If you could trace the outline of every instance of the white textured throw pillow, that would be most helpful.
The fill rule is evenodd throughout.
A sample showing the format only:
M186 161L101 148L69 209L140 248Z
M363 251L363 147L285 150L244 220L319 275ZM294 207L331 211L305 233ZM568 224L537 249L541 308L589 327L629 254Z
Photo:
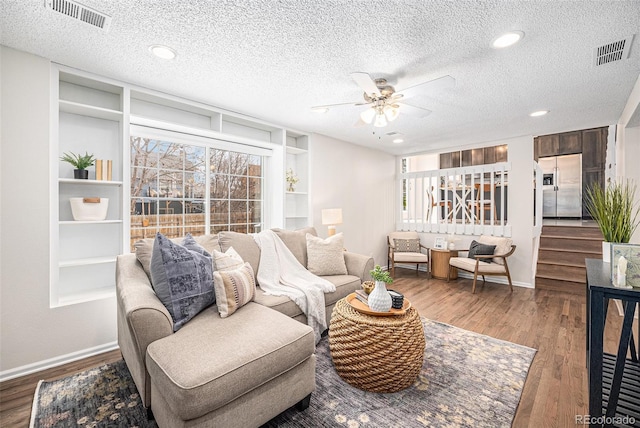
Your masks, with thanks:
M243 266L244 262L242 258L233 248L234 247L229 247L225 253L215 250L213 252L213 260L214 270L219 271L235 270Z
M344 242L342 232L325 239L320 238L307 233L306 236L308 261L307 268L311 273L321 276L328 275L347 275L347 270L344 258Z

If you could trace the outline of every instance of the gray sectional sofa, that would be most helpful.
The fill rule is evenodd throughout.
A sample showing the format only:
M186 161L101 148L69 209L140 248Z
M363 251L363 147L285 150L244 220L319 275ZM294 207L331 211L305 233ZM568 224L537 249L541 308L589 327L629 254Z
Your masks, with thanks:
M152 245L152 240L139 244L137 254L120 255L116 262L118 343L145 406L151 409L159 427L234 426L259 426L295 404L305 409L315 386L315 343L313 330L306 325L306 317L293 301L286 297L266 295L258 286L254 299L227 318L220 318L215 305L207 308L174 333L171 315L154 293L145 265ZM373 267L373 258L344 251L348 274L323 277L336 285L336 292L325 294L327 325L336 302L358 288L362 281L370 279L369 272ZM231 246L258 272L261 251L250 235L222 231L218 236L197 237L206 250L225 251ZM316 235L313 228L297 231L274 230L301 263L306 266L306 232Z

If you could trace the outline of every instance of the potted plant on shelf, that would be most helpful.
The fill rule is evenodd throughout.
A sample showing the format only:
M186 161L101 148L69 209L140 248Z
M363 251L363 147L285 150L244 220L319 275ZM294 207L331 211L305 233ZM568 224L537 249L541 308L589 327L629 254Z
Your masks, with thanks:
M287 191L292 192L296 191L295 190L295 185L299 180L299 179L294 173L292 169L291 168L286 171L286 182L288 183L288 187Z
M393 301L386 288L386 284L391 284L393 280L388 271L383 271L380 265L376 265L373 270L370 271L371 276L375 281L375 287L368 297L368 305L373 311L382 312L387 312L391 309Z
M86 168L94 164L94 158L92 154L90 156L86 151L84 155L74 154L73 152L64 153L60 160L67 162L74 166L74 179L88 179L88 172Z
M596 184L588 187L586 192L588 212L598 225L603 235L604 240L602 249L603 253L603 261L610 262L610 243L628 243L640 222L638 218L640 209L635 203L636 184L627 180L610 184L605 189Z

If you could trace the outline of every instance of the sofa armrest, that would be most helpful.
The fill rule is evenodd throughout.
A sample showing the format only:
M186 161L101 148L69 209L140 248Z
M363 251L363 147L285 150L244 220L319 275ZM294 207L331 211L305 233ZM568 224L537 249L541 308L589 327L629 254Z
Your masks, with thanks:
M359 277L361 281L366 281L371 279L370 271L374 269L374 261L372 257L354 253L348 252L344 252L344 257L348 273L348 274L353 275Z
M118 336L119 347L146 406L150 406L150 388L149 377L145 363L146 351L149 344L159 339L173 334L173 324L171 316L166 308L157 297L142 266L137 260L135 254L125 254L117 257L116 266L116 285Z

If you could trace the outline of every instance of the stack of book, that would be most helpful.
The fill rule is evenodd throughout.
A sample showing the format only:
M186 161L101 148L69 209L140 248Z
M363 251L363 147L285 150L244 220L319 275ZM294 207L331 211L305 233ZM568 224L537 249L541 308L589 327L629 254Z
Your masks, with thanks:
M404 296L400 293L394 290L388 290L388 294L389 293L392 299L392 308L397 309L402 309L404 301ZM368 305L368 294L361 290L356 290L356 298L362 302Z
M112 181L112 160L96 159L95 164L96 180L103 181Z

